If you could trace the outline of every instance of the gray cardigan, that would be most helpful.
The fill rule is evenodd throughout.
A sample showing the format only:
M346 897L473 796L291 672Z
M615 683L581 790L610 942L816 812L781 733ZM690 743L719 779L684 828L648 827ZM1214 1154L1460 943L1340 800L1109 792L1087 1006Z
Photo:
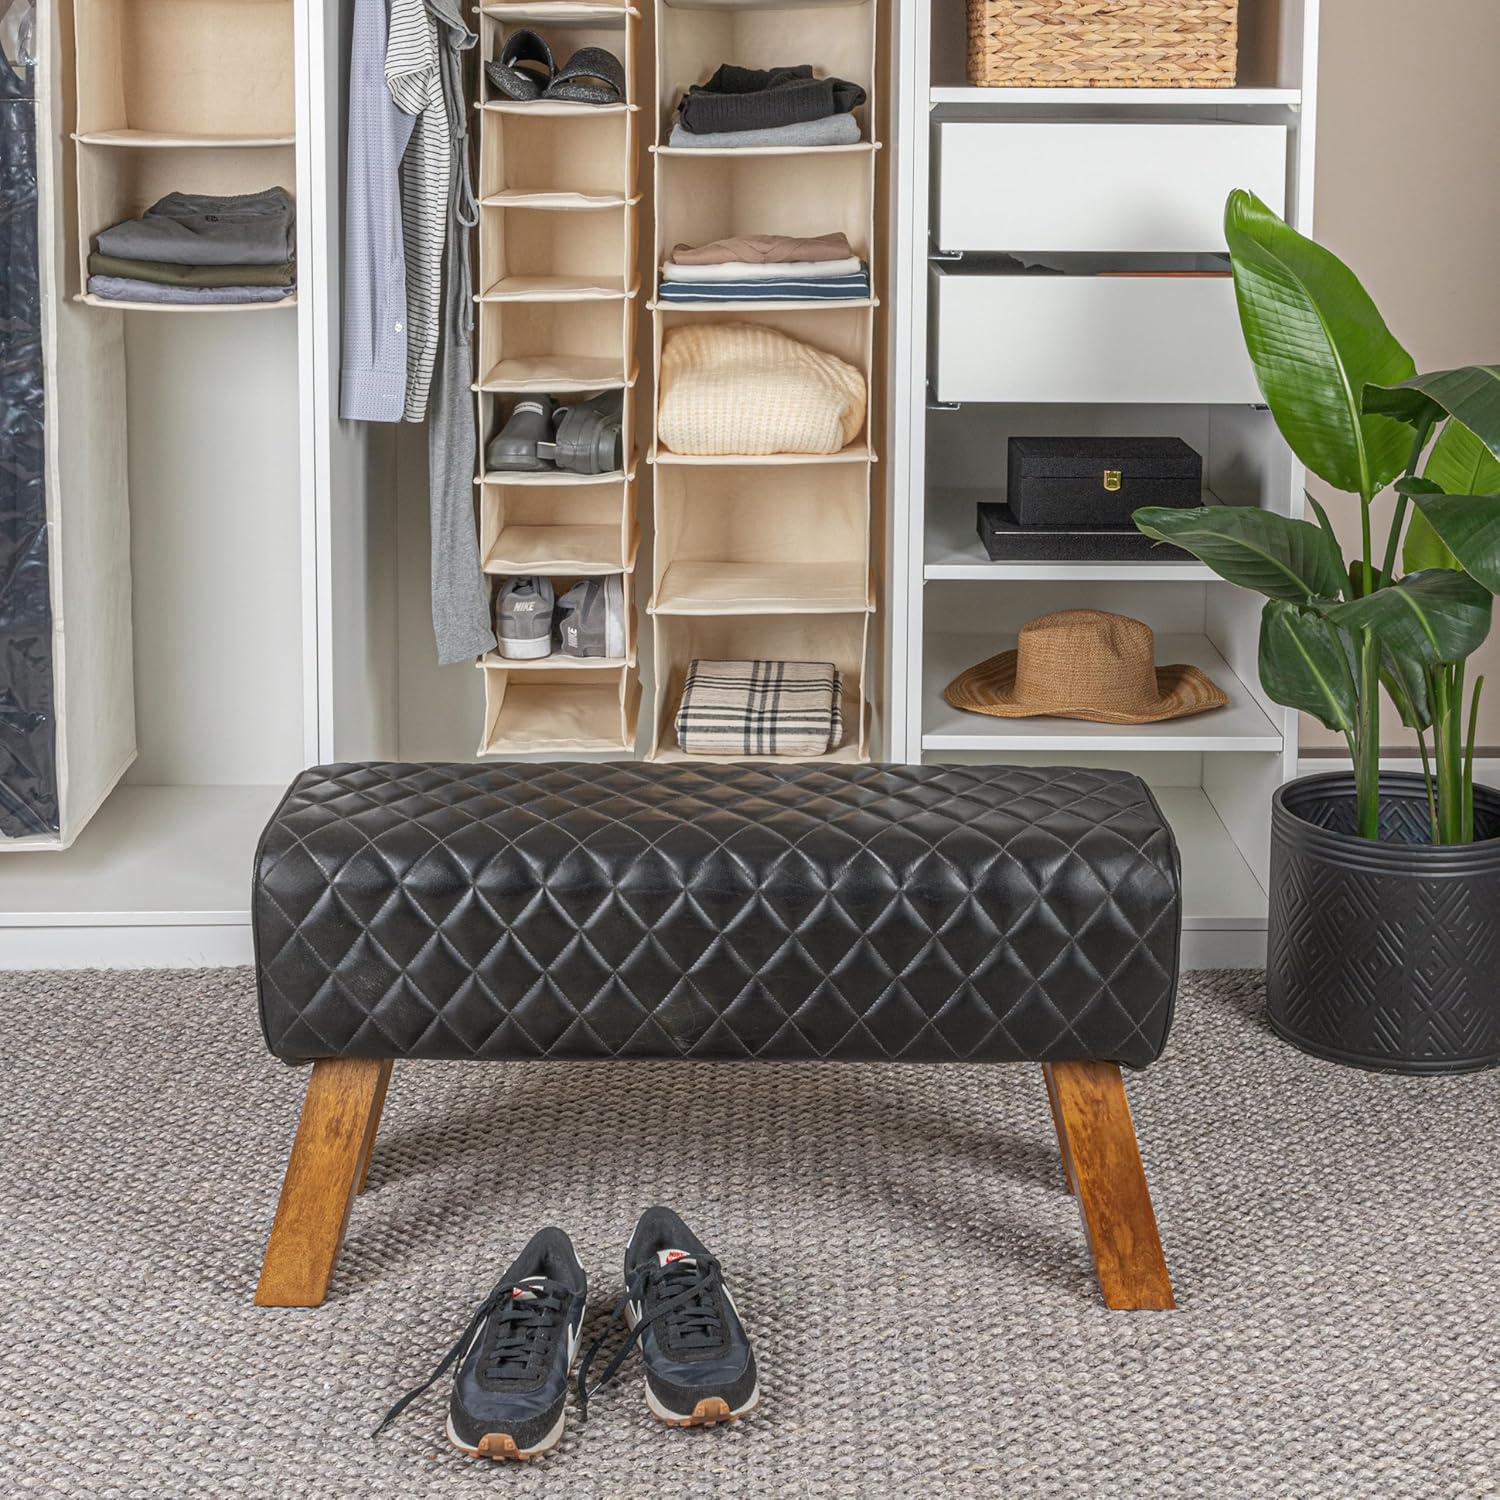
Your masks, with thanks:
M343 281L343 334L340 415L349 420L398 422L404 409L407 347L405 269L398 172L415 120L395 106L385 82L385 69L389 24L389 0L355 0L349 80Z

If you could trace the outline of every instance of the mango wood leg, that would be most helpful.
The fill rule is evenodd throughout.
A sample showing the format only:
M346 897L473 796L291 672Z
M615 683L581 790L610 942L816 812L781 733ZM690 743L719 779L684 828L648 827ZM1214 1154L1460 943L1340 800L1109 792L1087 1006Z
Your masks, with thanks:
M372 1108L372 1117L364 1157L357 1188L357 1194L363 1194L366 1189L376 1141L380 1124L392 1069L392 1063L387 1063L380 1078Z
M255 1301L262 1306L316 1306L324 1299L358 1187L363 1179L392 1065L390 1060L342 1058L319 1060L313 1067L262 1268Z
M1060 1110L1057 1091L1050 1069L1047 1065L1043 1065L1043 1075L1062 1165L1065 1190L1071 1195L1075 1193L1072 1165L1065 1125Z
M1103 1298L1109 1308L1122 1310L1171 1309L1175 1303L1119 1067L1102 1061L1044 1064L1065 1166L1076 1193Z

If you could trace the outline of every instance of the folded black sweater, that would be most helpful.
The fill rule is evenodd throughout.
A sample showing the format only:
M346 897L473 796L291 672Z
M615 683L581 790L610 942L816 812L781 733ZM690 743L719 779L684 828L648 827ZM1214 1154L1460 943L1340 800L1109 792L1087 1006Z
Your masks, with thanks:
M856 84L834 78L815 78L810 64L758 70L723 63L707 83L690 87L680 103L680 123L693 133L727 132L788 126L848 112L865 102L866 92Z

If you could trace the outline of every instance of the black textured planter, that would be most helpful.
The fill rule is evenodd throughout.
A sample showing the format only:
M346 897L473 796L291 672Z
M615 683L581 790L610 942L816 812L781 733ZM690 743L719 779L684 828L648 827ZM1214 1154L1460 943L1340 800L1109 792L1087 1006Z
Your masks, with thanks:
M1352 772L1301 777L1280 788L1273 797L1266 1019L1278 1034L1307 1053L1346 1064L1393 1072L1428 1074L1464 1072L1500 1063L1500 792L1475 787L1476 844L1434 847L1429 841L1425 785L1419 774L1387 773L1381 776L1381 842L1355 835L1355 784Z

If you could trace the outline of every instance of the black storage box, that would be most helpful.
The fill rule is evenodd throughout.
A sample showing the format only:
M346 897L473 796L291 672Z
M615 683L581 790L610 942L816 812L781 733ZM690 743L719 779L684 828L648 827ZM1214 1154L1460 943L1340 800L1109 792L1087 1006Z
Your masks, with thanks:
M1189 552L1172 545L1156 542L1132 526L1020 526L1005 503L978 503L978 532L991 561L1071 561L1094 562L1126 561L1187 563L1194 560Z
M1175 437L1014 437L1009 440L1007 501L1013 521L1020 526L1129 526L1133 510L1143 506L1195 507L1202 503L1202 459L1185 441Z

